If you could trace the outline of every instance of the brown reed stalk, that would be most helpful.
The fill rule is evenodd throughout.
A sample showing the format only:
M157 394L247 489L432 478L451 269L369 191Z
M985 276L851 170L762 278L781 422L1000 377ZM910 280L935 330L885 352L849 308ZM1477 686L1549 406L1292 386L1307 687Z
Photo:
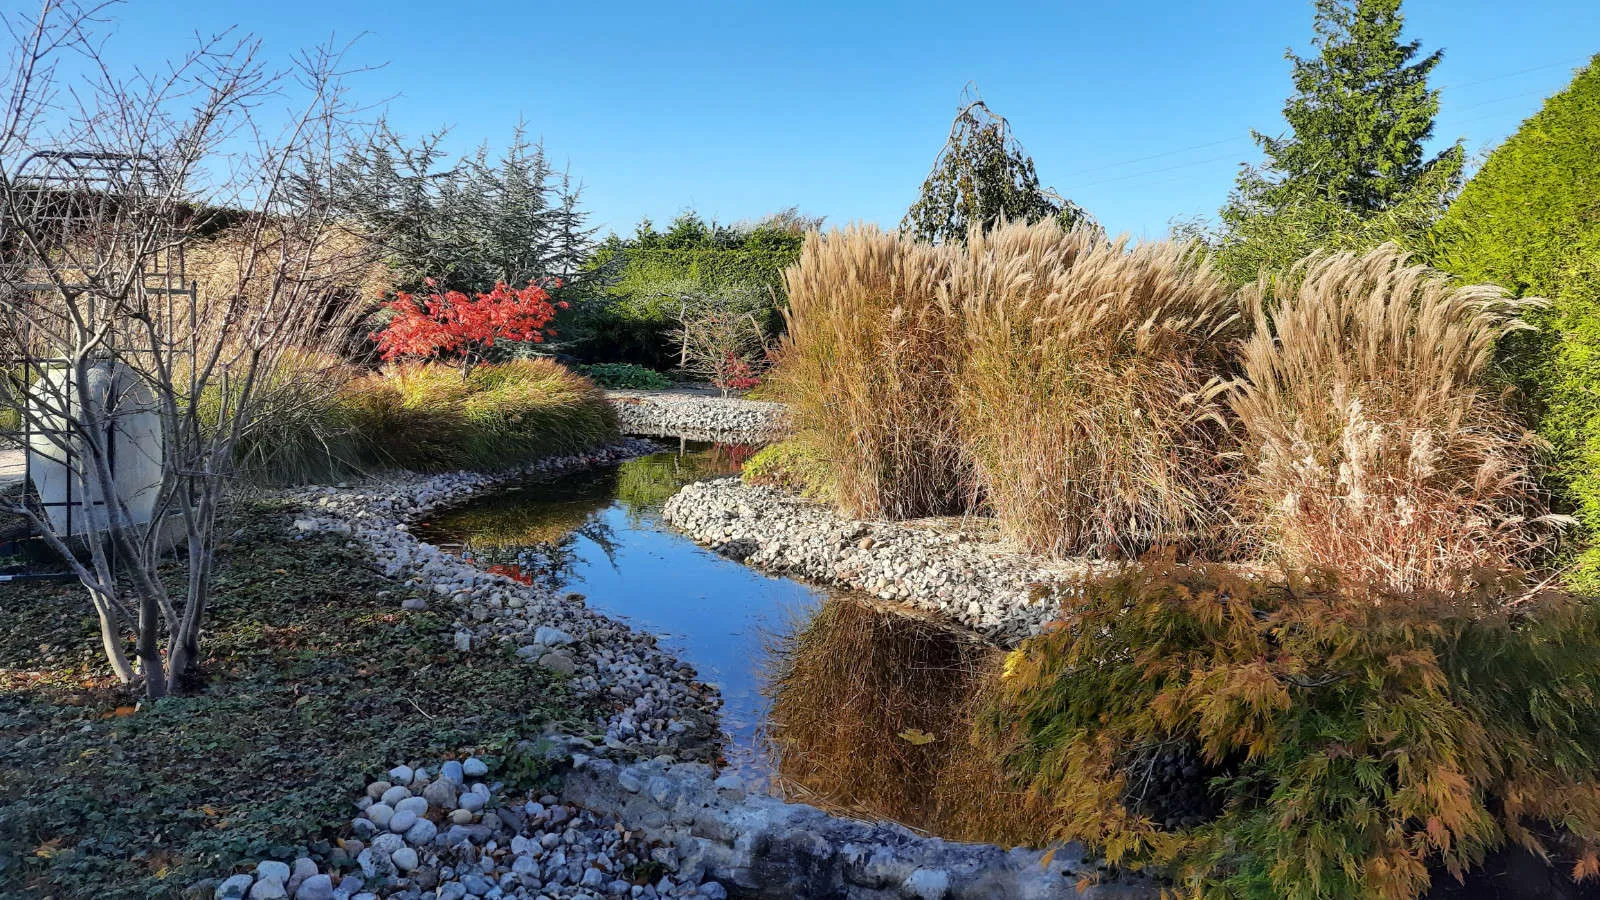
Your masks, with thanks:
M1131 244L1089 231L1066 232L1046 224L1002 226L987 234L973 232L959 277L947 288L947 304L960 308L966 344L957 389L963 439L975 465L978 485L1005 531L1031 551L1059 556L1133 556L1160 545L1208 546L1223 516L1223 478L1229 444L1219 400L1227 343L1238 338L1240 319L1225 284L1193 249L1173 242Z

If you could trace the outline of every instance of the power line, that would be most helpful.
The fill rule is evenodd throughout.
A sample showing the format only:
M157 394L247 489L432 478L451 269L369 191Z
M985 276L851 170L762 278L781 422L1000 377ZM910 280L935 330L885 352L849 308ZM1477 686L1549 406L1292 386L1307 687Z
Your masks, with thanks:
M1139 163L1251 139L1250 135L1239 135L1089 168L1068 173L1059 183L1070 183L1071 179ZM1455 84L1442 84L1439 88L1459 88L1488 83L1535 72L1561 67L1576 68L1588 60L1575 63L1564 62L1549 63ZM1147 171L1141 171L1099 180L1085 184L1075 185L1076 189L1138 178L1216 162L1230 157L1223 156ZM1450 110L1452 114L1471 110L1501 102L1542 94L1542 89L1476 103Z
M1233 154L1225 154L1209 158L1143 172L1138 172L1095 181L1085 184L1076 185L1074 189L1080 189L1105 184L1140 178L1218 162L1235 158Z
M1136 163L1143 162L1196 150L1203 149L1248 139L1246 136L1236 136L1193 146L1163 152L1119 162L1076 171L1068 174L1068 178L1076 177Z

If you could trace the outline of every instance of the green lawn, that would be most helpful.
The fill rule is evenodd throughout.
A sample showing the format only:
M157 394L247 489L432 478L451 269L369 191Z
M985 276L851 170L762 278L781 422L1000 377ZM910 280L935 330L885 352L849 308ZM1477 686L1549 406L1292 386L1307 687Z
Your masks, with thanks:
M252 507L226 527L206 650L207 685L195 694L136 711L134 696L108 678L88 604L74 584L0 584L0 897L137 897L178 895L198 878L225 875L236 864L264 857L287 859L311 846L326 853L368 778L402 760L433 759L470 751L497 756L519 737L535 737L551 722L579 730L593 718L556 677L494 646L463 655L451 648L450 631L434 612L401 612L407 589L369 569L361 552L342 546L348 538L320 534L297 539L289 535L287 510Z

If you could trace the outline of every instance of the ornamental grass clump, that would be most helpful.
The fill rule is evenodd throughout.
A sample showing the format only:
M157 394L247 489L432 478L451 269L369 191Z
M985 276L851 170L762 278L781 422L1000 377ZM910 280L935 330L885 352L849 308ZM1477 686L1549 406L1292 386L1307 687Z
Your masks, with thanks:
M463 376L463 370L436 363L405 364L355 380L343 391L337 401L375 448L379 464L421 471L442 471L465 468L500 469L550 455L575 452L614 439L619 432L614 412L600 388L552 359L522 359L475 367Z
M975 464L976 483L1004 530L1032 552L1061 556L1136 556L1153 546L1176 543L1191 546L1209 544L1221 515L1228 433L1221 423L1225 347L1239 335L1240 319L1228 288L1194 249L1171 241L1133 245L1088 230L1066 231L1049 222L972 231L959 275L949 287L948 303L959 310L964 329L963 360L956 385L963 441Z
M241 475L253 481L270 484L295 484L330 480L364 472L375 457L375 446L342 396L350 383L360 377L359 370L330 353L287 353L277 366L260 376L261 407L236 446L235 457Z
M968 504L968 479L958 439L952 373L958 363L960 336L939 293L958 260L959 248L918 244L871 227L854 227L808 238L797 263L784 273L789 297L788 328L774 380L775 393L790 404L793 428L831 466L840 506L855 516L901 518L962 512Z
M1255 329L1241 350L1243 376L1229 400L1245 434L1247 460L1240 497L1264 553L1293 568L1326 570L1397 591L1450 587L1474 571L1527 567L1561 520L1539 514L1534 470L1538 447L1483 382L1499 338L1522 327L1515 304L1497 287L1457 285L1390 246L1362 255L1312 255L1281 277L1266 277L1243 292Z
M1331 582L1251 580L1223 566L1179 567L1168 554L1085 589L1061 625L1029 640L1009 656L976 732L1031 798L1049 808L1055 840L1085 842L1119 866L1162 868L1190 897L1411 898L1473 869L1499 848L1519 845L1578 879L1600 873L1600 788L1593 776L1600 749L1600 606L1557 595L1501 603L1501 585L1480 584L1481 597L1424 591L1375 605L1367 590L1344 595ZM1140 790L1150 759L1168 759L1176 750L1198 762L1182 772L1197 780L1206 802L1175 825L1147 811Z

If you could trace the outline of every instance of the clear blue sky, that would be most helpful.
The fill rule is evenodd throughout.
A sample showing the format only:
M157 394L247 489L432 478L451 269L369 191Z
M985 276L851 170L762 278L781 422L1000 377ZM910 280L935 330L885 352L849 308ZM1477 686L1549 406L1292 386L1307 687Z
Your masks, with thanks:
M1159 236L1172 218L1213 214L1225 197L1239 162L1256 157L1248 130L1278 131L1289 80L1285 48L1304 50L1310 38L1311 0L1148 0L1132 3L1082 2L877 3L830 0L779 3L597 2L342 0L136 0L115 10L117 55L171 53L195 33L235 25L260 35L275 58L335 35L342 39L366 32L355 54L363 62L389 64L356 83L372 99L390 97L390 120L408 133L450 126L452 150L502 141L520 117L583 182L595 225L626 231L643 215L664 223L687 206L729 222L793 205L838 225L863 219L893 226L905 212L943 140L963 86L973 81L992 108L1008 117L1046 182L1085 206L1112 230ZM1462 137L1473 152L1494 146L1600 48L1600 0L1408 0L1408 32L1446 53L1433 82L1444 89L1438 137Z

